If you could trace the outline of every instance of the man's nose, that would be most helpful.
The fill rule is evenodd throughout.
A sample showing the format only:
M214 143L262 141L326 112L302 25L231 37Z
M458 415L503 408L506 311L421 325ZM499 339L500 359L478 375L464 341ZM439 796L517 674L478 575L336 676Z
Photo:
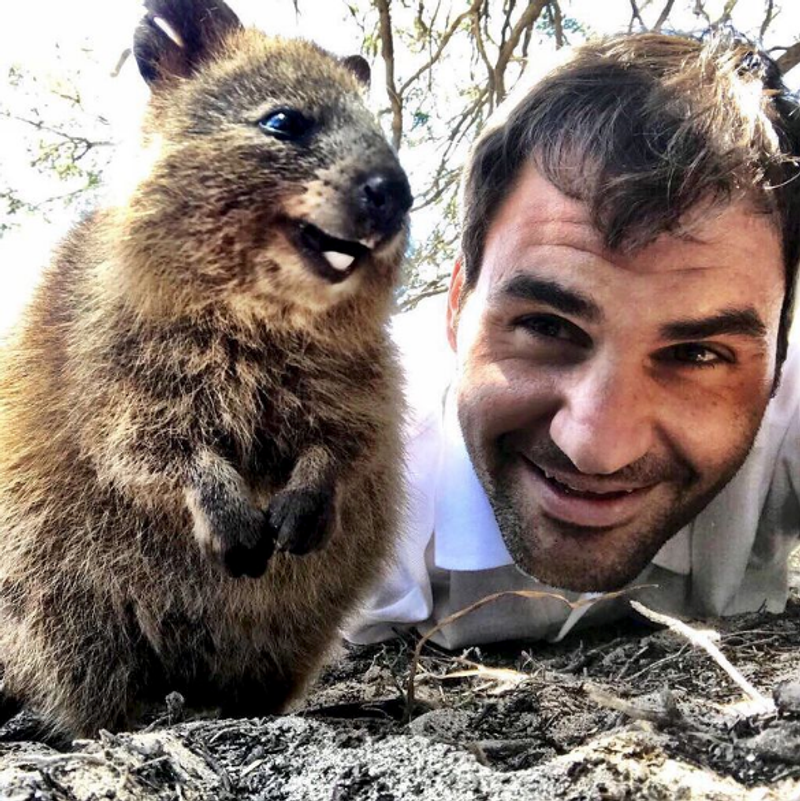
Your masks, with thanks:
M636 367L607 362L599 364L584 364L563 394L561 405L551 422L550 431L551 438L581 472L588 474L610 475L643 457L652 447L654 421L645 376L636 374Z

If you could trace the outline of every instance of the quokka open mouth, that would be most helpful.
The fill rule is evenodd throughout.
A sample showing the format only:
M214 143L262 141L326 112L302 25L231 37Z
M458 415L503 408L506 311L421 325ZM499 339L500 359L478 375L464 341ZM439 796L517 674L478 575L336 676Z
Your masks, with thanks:
M311 223L301 223L293 241L308 264L318 275L331 283L340 283L348 278L371 251L371 247L358 241L340 239L332 236Z

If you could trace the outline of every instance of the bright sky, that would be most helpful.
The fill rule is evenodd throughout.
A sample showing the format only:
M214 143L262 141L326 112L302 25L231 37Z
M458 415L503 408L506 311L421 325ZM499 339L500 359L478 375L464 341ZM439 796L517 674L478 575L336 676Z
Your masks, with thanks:
M96 64L87 66L83 103L113 121L117 130L133 129L147 92L131 58L117 79L109 76L122 51L130 44L131 34L141 13L140 1L130 0L22 0L6 11L0 31L0 69L4 76L14 62L41 71L52 70L58 52L66 64L85 47L93 52ZM291 0L228 0L245 24L254 24L271 33L310 38L332 51L343 55L358 51L362 33L348 14L346 0L298 0L302 14L298 21ZM43 263L54 239L60 237L71 218L67 216L56 226L26 225L25 230L0 238L0 266L13 265L21 293L25 291L26 278L36 272L22 265ZM562 0L562 9L600 33L626 29L630 18L630 0ZM0 152L0 171L10 183L44 181L31 176L22 142L5 142ZM784 39L766 41L767 46L788 45L800 38L800 0L775 0L779 11L774 28ZM738 0L733 22L741 31L756 31L764 12L765 0ZM648 21L655 18L666 0L639 0ZM0 294L0 328L2 330L3 306L16 305L16 292L8 293L6 279ZM682 18L672 17L677 27L689 29L701 27L691 13ZM707 0L706 5L712 15L720 12L725 0ZM790 85L800 90L800 65L790 76ZM372 86L380 88L382 80L377 62ZM53 193L50 186L41 188L44 198ZM398 63L399 75L412 71ZM0 108L7 90L0 86ZM412 150L404 152L406 162L414 157ZM375 106L385 103L376 97Z

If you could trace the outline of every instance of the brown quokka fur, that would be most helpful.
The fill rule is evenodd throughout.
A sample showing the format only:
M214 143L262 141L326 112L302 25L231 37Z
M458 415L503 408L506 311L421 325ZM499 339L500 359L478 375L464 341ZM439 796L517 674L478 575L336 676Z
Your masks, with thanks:
M142 707L177 689L191 706L220 707L224 713L256 715L279 711L301 692L336 637L344 617L377 577L391 547L399 501L399 383L386 323L405 242L410 195L407 180L361 98L367 63L357 57L339 60L309 42L280 40L245 28L220 0L146 0L147 14L137 30L133 52L152 93L139 160L149 166L123 201L94 214L70 232L0 359L0 659L5 669L5 691L41 712L57 730L83 734L131 724Z

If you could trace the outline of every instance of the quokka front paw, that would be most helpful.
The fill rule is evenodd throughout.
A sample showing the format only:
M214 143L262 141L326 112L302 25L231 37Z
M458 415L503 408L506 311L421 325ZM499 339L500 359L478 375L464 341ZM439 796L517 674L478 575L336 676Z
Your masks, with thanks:
M252 543L240 541L232 543L223 549L221 553L223 566L228 574L235 578L245 575L251 578L258 578L266 571L267 565L275 549L274 532L265 519L262 529L262 535Z
M275 548L297 555L303 555L320 548L326 543L332 533L336 518L336 496L334 488L284 490L277 493L270 502L267 511L267 516L270 524L276 532Z
M203 552L231 576L237 578L243 576L258 578L265 572L269 560L274 553L276 532L269 522L266 514L258 510L248 510L248 514L216 514L213 528L207 518L203 521L205 525L195 527L195 536Z

